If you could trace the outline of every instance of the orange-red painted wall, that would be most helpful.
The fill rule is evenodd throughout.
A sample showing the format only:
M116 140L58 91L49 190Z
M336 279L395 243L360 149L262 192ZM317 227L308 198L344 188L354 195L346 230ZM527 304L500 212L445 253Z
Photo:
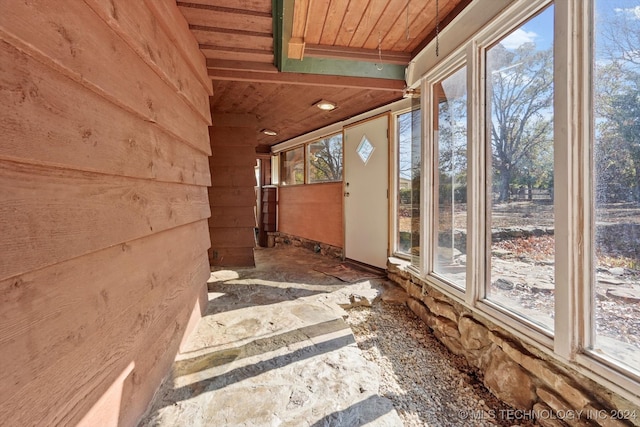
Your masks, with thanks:
M278 189L278 231L343 248L343 183L338 183L330 183L290 186L283 186Z
M207 188L211 182L208 162L211 82L206 75L206 63L174 0L94 0L59 2L38 0L3 4L0 19L0 335L0 425L55 425L134 426L167 372L184 337L197 320L206 301L206 281L209 275L207 251L210 244L207 219L210 215Z

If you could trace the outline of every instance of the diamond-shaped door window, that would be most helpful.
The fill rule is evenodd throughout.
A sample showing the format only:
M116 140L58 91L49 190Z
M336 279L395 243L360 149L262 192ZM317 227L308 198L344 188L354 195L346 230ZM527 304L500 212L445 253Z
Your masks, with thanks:
M357 153L365 165L367 163L371 156L373 152L375 147L371 144L365 135L363 137L356 150Z

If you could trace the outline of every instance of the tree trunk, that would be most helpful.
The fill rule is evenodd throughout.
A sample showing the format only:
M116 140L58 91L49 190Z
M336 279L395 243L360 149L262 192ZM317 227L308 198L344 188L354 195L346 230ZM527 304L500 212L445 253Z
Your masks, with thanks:
M511 170L508 168L500 168L499 196L498 202L502 202L509 201L510 193L510 187L509 189L511 178Z
M634 194L634 198L635 202L640 204L640 164L635 166L635 186L633 194Z

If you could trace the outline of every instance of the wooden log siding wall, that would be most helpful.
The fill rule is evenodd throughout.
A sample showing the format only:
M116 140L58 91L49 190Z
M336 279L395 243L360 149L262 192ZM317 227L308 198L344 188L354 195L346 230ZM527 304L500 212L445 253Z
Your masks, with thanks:
M256 205L256 184L255 169L257 158L255 148L257 144L257 118L251 115L215 114L210 132L212 155L210 159L212 186L209 191L209 196L212 214L210 220L211 248L209 252L209 259L212 266L255 266L254 257L256 219L254 210Z
M206 281L210 273L206 250L210 247L207 219L210 215L207 188L210 184L208 126L211 122L208 101L212 91L204 59L174 0L92 0L61 2L38 0L23 2L0 0L0 367L0 423L8 425L135 425L169 368L183 339L199 318L206 302Z
M279 187L278 216L278 231L287 234L304 238L342 248L343 244L343 182L332 183L286 186Z

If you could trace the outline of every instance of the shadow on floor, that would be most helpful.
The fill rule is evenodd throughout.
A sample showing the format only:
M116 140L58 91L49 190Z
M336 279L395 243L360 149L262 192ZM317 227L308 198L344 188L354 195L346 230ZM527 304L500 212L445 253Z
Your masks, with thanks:
M387 426L401 425L390 401L377 395L379 381L374 366L363 358L350 328L343 320L344 310L328 299L342 296L351 285L314 270L315 268L339 265L339 261L296 248L259 251L256 269L241 269L235 274L218 274L226 280L213 280L209 285L209 304L206 312L175 362L171 377L160 390L147 417L141 422L140 426L271 426L356 426L371 422Z

